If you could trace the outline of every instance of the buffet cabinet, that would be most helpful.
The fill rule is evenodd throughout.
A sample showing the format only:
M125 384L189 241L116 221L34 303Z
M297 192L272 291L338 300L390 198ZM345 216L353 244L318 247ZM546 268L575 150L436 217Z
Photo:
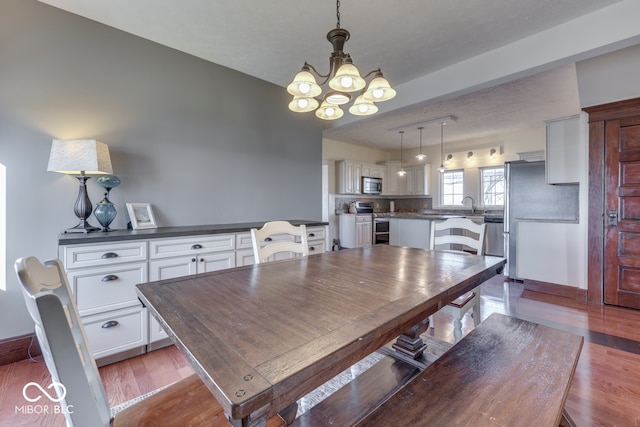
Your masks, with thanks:
M100 365L131 357L169 344L168 335L142 304L137 296L135 285L143 282L168 279L246 265L254 264L250 232L215 234L96 243L59 245L59 257L63 263L94 357ZM307 227L309 251L310 255L324 252L326 248L326 226Z

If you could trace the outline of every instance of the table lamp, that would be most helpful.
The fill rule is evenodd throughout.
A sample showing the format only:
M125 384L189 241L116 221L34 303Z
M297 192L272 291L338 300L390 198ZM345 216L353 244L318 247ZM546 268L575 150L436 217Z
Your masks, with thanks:
M79 232L85 233L98 230L101 228L92 226L87 222L87 218L91 215L93 208L86 189L86 181L91 178L86 174L94 175L99 174L109 174L113 172L107 144L94 140L53 140L47 170L66 174L75 175L79 182L79 193L74 207L74 211L79 220L79 224L64 231L68 233Z

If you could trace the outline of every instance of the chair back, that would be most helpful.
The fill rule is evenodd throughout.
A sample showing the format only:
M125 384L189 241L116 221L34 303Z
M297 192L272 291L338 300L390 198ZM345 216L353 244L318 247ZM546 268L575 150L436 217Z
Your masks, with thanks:
M35 331L48 369L54 382L54 387L64 413L68 426L110 426L111 414L107 396L89 346L81 320L62 266L59 260L49 260L43 264L35 257L19 258L15 263L15 270L22 285L23 294L28 311L35 323ZM46 390L48 385L42 385Z
M484 255L484 245L486 230L486 224L478 224L467 218L450 218L443 221L432 221L430 243L430 249L442 249L436 247L442 245L450 245L445 250L451 250L450 244L456 244L461 245L475 250L477 255ZM475 234L477 237L469 236L465 231ZM457 252L468 252L459 250L453 250Z
M308 239L305 225L295 226L286 221L272 221L264 224L263 228L257 229L251 229L251 233L255 262L257 264L264 262L271 256L277 253L286 252L291 252L299 254L303 256L308 256ZM279 240L283 234L285 239Z

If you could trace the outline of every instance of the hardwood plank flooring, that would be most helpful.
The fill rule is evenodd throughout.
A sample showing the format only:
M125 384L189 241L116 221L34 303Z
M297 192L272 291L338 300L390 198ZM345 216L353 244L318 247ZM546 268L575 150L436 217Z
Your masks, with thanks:
M636 310L607 306L592 306L567 299L524 290L522 283L504 282L501 276L481 285L482 318L497 312L565 330L585 336L585 343L565 407L578 426L640 426L640 323L640 310ZM174 346L99 368L112 407L190 375L193 371L179 351ZM27 404L22 395L23 386L32 380L40 384L50 384L50 378L44 363L25 361L0 366L0 426L65 426L62 414L22 414L15 408ZM453 330L450 317L439 312L435 317L435 329L429 329L427 333L444 341L453 342ZM473 329L473 320L467 315L463 323L463 335Z

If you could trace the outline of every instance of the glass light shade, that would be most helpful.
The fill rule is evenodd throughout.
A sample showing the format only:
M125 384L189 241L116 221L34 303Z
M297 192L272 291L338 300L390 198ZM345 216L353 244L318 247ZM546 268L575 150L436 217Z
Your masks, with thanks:
M351 96L348 94L339 92L331 91L325 96L325 101L331 104L336 105L343 105L347 103L351 100Z
M402 169L398 171L397 174L399 176L404 176L408 173L403 169Z
M306 97L294 96L293 100L289 104L289 109L295 112L307 112L315 110L319 106L319 102L315 98L311 97Z
M421 153L420 152L417 156L416 154L416 159L420 160L420 161L424 160L427 156L425 154Z
M373 102L380 102L385 101L391 99L396 96L396 91L390 87L389 83L385 78L380 76L375 78L370 82L366 92L362 95L367 99Z
M295 96L304 97L314 97L319 95L322 91L321 87L317 83L313 75L308 71L302 70L295 76L293 81L287 88L288 93Z
M361 95L356 98L353 105L349 108L349 112L354 115L364 116L373 114L378 111L378 107L372 102L365 99Z
M324 101L321 105L316 111L316 116L324 120L334 120L338 119L344 115L343 110L337 105L332 104L326 101Z
M439 172L442 173L444 173L446 169L442 163L439 168Z
M360 90L364 88L366 84L365 80L361 77L357 68L351 63L345 63L337 70L336 74L329 82L329 86L336 91L348 92L352 92Z

